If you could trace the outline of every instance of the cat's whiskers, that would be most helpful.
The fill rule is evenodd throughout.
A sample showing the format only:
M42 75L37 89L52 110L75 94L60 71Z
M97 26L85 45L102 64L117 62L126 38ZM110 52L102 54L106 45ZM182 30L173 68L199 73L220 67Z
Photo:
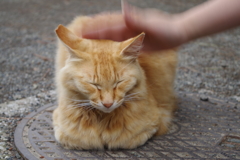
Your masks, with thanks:
M76 106L81 107L87 106L91 106L91 104L89 103L77 103Z
M73 110L79 108L74 105L68 105L67 108L68 111Z
M143 99L144 98L140 95L138 95L142 92L137 92L129 94L124 97L124 102L135 101Z
M87 106L89 107L85 110L88 112L94 109L95 108L91 106Z
M140 99L140 97L132 96L134 97L129 97L125 98L125 100L129 100Z
M81 108L87 109L88 111L89 108L93 108L89 100L77 100L71 99L73 103L67 107L68 109L69 110Z
M124 102L124 99L122 99L116 103L117 106L123 102Z
M67 98L70 100L76 102L90 102L90 100L85 100L73 99Z
M136 93L132 93L125 96L126 97L130 97L138 94L142 92L134 92Z
M73 105L70 106L75 106L76 108L83 107L91 106L90 100L86 100L72 99L68 99L71 100Z
M92 101L92 105L93 104L97 106L98 106L98 104Z
M136 97L134 98L124 99L124 102L128 102L137 101L141 99Z

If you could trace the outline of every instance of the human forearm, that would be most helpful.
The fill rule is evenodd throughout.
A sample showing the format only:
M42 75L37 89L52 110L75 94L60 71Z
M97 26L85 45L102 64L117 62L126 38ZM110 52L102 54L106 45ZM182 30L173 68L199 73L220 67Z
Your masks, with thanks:
M240 25L240 0L212 0L189 10L180 14L178 18L180 19L179 22L180 23L182 28L182 32L186 33L185 37L185 42L201 37L219 32L235 27L239 25Z

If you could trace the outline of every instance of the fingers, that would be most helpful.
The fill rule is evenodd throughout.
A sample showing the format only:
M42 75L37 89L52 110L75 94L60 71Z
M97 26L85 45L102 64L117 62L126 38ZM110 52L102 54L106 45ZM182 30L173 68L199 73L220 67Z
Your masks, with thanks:
M135 36L144 31L146 31L146 21L144 20L146 15L147 15L147 11L139 9L135 7L131 6L124 0L122 0L122 11L123 15L119 14L118 15L106 14L94 16L91 20L93 22L87 22L91 24L91 26L86 28L82 33L83 38L94 39L108 39L116 41L122 41Z
M120 13L104 13L93 16L91 19L87 20L89 21L82 22L82 33L83 38L92 39L108 39L116 41L121 41L123 36L123 34L126 30L126 26L122 16Z
M134 13L134 7L130 6L126 1L127 0L123 0L121 1L122 5L122 12L125 22L127 26L128 27L132 29L133 29L137 28L135 26L136 22L136 18L137 18Z
M122 13L127 27L134 31L141 32L145 30L145 24L144 19L146 18L145 15L145 10L140 9L136 7L132 6L129 4L128 4L126 0L121 0L122 8Z
M83 38L92 39L106 39L116 41L123 41L133 37L137 35L138 34L130 30L124 25L120 25L118 26L114 26L102 28L100 28L94 31L83 32Z

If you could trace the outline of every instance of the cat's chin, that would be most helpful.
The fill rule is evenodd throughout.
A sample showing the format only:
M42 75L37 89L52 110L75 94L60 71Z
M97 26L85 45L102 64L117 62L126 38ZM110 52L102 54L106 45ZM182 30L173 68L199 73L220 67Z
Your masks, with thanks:
M105 111L101 110L102 112L106 113L110 113L114 110Z
M98 110L104 113L110 113L114 111L116 109L114 108L115 109L108 108L110 109L104 108L97 108Z

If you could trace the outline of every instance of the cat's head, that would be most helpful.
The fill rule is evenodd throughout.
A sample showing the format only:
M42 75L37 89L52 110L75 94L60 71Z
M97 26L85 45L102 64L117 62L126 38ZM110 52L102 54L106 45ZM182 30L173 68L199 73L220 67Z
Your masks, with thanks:
M141 87L143 86L145 79L144 74L137 60L145 34L143 33L135 37L122 42L116 42L108 40L92 40L80 38L60 24L56 30L57 36L66 47L66 52L69 52L69 57L66 61L65 67L60 70L60 80L62 85L67 89L85 96L85 100L89 100L90 105L108 114L123 104L124 101L135 100Z

